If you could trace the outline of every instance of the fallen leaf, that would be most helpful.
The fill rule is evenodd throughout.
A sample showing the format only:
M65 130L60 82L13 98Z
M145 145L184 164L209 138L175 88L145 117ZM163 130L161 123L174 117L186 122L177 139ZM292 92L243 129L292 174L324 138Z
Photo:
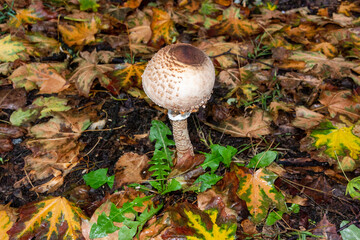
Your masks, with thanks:
M131 183L141 183L149 177L149 173L147 170L149 166L149 158L145 155L139 155L135 153L130 152L126 153L119 158L115 165L115 188L119 188L126 184Z
M318 51L322 52L326 56L330 58L335 58L333 57L337 56L338 52L334 45L330 44L332 43L325 42L321 42L323 43L319 43L313 46L312 45L311 51L315 51L314 52Z
M20 57L17 54L25 50L24 44L18 41L12 41L11 39L11 35L8 35L0 39L0 62L13 62Z
M92 18L90 22L77 23L75 26L69 25L60 25L58 26L59 30L63 37L64 42L70 47L74 45L81 46L88 44L94 41L95 41L95 35L98 31L99 30L96 22L94 18Z
M79 63L79 65L69 80L71 82L75 82L76 87L82 96L88 97L92 85L94 80L98 79L101 84L105 87L110 87L111 79L104 73L109 72L114 70L114 65L110 64L99 64L100 60L101 52L97 53L96 48L92 53L84 52L80 53L81 57L75 58L75 62Z
M113 89L116 93L120 93L120 89L124 89L125 90L130 88L131 87L136 87L140 88L141 86L142 75L145 69L147 63L143 62L138 62L133 64L127 63L122 64L116 66L116 70L112 74L115 78L114 80L110 82L108 86L104 86L109 89Z
M326 216L326 214L325 213L322 219L316 226L316 227L312 233L315 235L322 236L324 236L320 239L325 240L338 240L342 239L338 233L337 232L336 225L329 222Z
M62 91L69 87L69 85L63 75L67 64L66 62L64 63L32 63L20 66L13 72L9 78L13 83L15 88L20 88L24 87L28 91L39 88L39 94L46 93L57 93Z
M360 96L356 94L349 90L331 91L326 90L321 93L319 99L320 103L327 107L331 117L335 118L334 117L339 114L342 114L347 116L354 121L360 120Z
M240 116L231 118L225 121L220 123L218 126L207 122L205 124L218 131L224 133L229 134L234 137L240 137L259 138L264 135L267 135L271 133L270 123L271 119L266 113L260 110L256 110L251 117L244 117Z
M153 14L153 18L151 24L151 29L153 34L152 36L152 40L155 44L159 44L163 40L166 44L171 44L174 38L174 37L178 36L178 33L175 27L175 25L169 13L163 10L156 8L152 8Z
M85 215L81 211L75 204L68 201L62 197L55 197L43 201L27 204L19 209L19 219L8 232L11 239L33 238L33 237L45 239L56 238L82 239L81 230L81 219L86 219Z
M319 127L311 132L311 137L315 138L314 146L318 148L322 146L326 147L325 153L334 159L337 159L337 156L349 156L356 160L359 158L360 150L360 138L352 133L352 129L353 131L354 126L347 127L343 125L339 124L333 125L331 122L327 121L319 125Z
M8 109L15 110L24 106L25 106L26 102L26 92L23 88L15 89L11 89L1 89L0 92L0 108L3 109Z
M8 205L10 204L6 205L0 205L0 239L4 240L8 240L9 238L9 234L8 236L7 231L11 229L11 228L14 224L17 218L15 210Z
M325 117L321 114L308 109L306 107L302 106L294 108L296 112L296 116L295 118L292 122L293 126L300 128L304 130L310 129L319 124L324 118Z
M244 37L252 35L258 33L260 28L259 26L255 21L246 19L245 16L241 15L240 10L240 8L233 6L229 7L223 11L223 20L221 25L219 29L219 33L222 34L227 34L229 35L240 39Z
M284 200L284 196L275 188L274 183L278 176L274 173L269 171L264 168L261 168L254 172L244 167L235 167L234 170L239 180L239 188L237 193L240 198L246 201L250 213L253 217L253 221L258 222L262 221L266 216L270 207L275 206L282 211L286 211L286 205Z
M21 26L25 24L33 24L37 22L42 20L42 17L37 14L34 9L30 8L28 9L20 9L16 11L16 15L11 18L10 19L8 23L9 25L15 28L19 28Z

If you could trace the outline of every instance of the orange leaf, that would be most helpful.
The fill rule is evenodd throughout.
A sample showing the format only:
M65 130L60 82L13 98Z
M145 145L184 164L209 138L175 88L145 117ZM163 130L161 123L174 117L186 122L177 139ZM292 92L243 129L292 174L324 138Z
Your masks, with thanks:
M34 10L32 9L20 9L22 10L17 10L17 14L9 20L9 25L15 28L19 28L21 25L26 24L33 24L37 22L38 21L42 20L42 18L38 16Z
M336 50L335 46L330 43L326 42L322 42L324 43L319 43L315 45L311 48L311 51L315 51L313 52L319 51L326 55L326 56L330 58L334 58L338 53L337 48Z
M240 8L234 7L236 6L232 6L223 11L223 22L219 31L221 34L225 34L225 33L238 38L255 34L259 32L259 26L256 22L243 18L245 17L240 14Z
M98 31L97 23L96 22L94 18L93 17L89 23L84 22L82 23L75 24L75 26L68 25L64 26L63 25L59 25L59 30L61 33L63 37L64 42L69 46L78 45L85 45L90 43L91 42L95 41L95 35Z
M160 43L162 39L163 40L168 44L172 43L174 37L178 36L178 33L175 27L175 25L171 18L170 14L163 10L155 8L153 8L153 19L151 24L151 28L153 32L152 41L156 44Z
M132 9L134 9L139 7L142 1L143 0L129 0L124 3L124 7L134 8Z

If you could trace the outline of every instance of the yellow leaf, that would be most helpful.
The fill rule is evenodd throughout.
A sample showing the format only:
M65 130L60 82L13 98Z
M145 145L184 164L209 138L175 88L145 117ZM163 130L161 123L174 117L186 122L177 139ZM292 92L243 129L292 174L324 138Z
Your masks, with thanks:
M126 63L122 64L120 69L114 72L114 76L116 76L118 81L116 82L118 83L114 83L117 87L118 89L122 88L123 89L127 89L131 87L141 87L141 82L142 78L141 77L144 70L146 66L146 62L137 62L139 63L132 64Z
M239 188L237 193L239 197L245 201L247 205L248 209L250 213L253 217L254 222L258 222L262 220L266 217L268 210L272 205L277 207L280 210L286 210L286 204L285 206L284 196L278 191L275 189L274 182L278 176L274 173L263 168L258 169L256 172L252 172L248 169L244 167L236 167L235 172L239 180Z
M218 214L218 209L210 209L203 212L208 214L212 223L212 229L208 230L201 218L201 216L196 214L191 211L185 210L184 211L189 220L188 226L195 229L197 235L199 235L202 237L191 236L187 236L187 240L200 240L204 239L209 240L231 239L235 239L236 226L235 222L229 226L225 224L219 226L216 222Z
M21 208L20 209L20 218L8 232L11 239L21 239L26 236L27 240L36 236L37 239L80 239L82 238L81 231L81 219L86 219L86 218L79 208L62 197L56 197L35 203L31 203Z
M335 126L330 122L325 122L320 124L319 128L315 130L310 135L316 139L314 146L318 148L322 146L326 146L326 150L324 152L331 157L335 159L339 156L349 156L355 160L359 159L360 149L360 138L352 133L352 129L353 131L354 126L347 127L343 126Z
M350 16L352 16L351 11L356 12L360 12L360 7L355 3L351 3L346 1L342 1L338 9L338 13L341 13L349 17Z
M326 42L322 42L324 43L319 43L312 47L311 50L312 51L317 52L315 51L319 51L326 55L326 56L330 58L334 58L338 53L337 48L336 50L335 46L330 43Z
M37 16L36 12L32 9L20 9L22 10L17 10L17 11L16 15L9 20L9 25L15 28L19 28L21 25L26 24L33 24L42 19L41 17Z
M240 38L258 33L259 29L259 25L255 22L247 19L243 16L240 13L240 8L234 7L236 6L232 6L223 11L223 21L219 30L220 34L225 34L225 33L235 37Z
M93 17L89 23L84 22L75 24L75 26L67 25L68 26L59 25L59 30L61 33L63 37L64 42L69 46L78 45L85 45L95 41L95 35L98 31L97 23L96 22L94 18Z
M0 205L0 239L3 240L7 240L9 239L9 235L7 233L8 230L10 230L16 220L16 218L14 210L7 205Z
M17 41L13 41L12 42L10 34L0 40L0 62L12 62L19 58L19 57L17 54L22 51L26 49L25 48L21 42Z
M143 0L129 0L124 3L124 7L134 8L132 9L134 9L139 7L142 1Z
M160 43L163 39L167 44L171 44L174 38L174 37L178 36L178 33L175 27L175 25L171 18L170 14L163 10L155 8L153 8L153 19L151 24L151 28L153 32L152 41L156 44Z

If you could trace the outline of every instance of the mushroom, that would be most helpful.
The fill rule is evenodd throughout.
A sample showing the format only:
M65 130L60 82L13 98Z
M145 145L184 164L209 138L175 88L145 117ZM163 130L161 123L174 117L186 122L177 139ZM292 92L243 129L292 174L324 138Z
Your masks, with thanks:
M205 105L211 95L215 80L215 70L212 62L208 56L201 50L189 44L180 43L166 46L158 51L149 62L142 76L142 82L143 88L146 94L153 102L162 107L168 109L168 115L171 121L177 153L177 158L180 159L186 154L194 155L193 147L190 140L187 127L187 119L192 112L196 112L198 108Z

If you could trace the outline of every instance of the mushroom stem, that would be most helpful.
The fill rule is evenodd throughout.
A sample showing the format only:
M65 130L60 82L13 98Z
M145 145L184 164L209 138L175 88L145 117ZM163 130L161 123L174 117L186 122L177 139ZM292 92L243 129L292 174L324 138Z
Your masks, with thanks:
M194 153L192 144L189 137L187 126L187 117L186 119L180 120L170 120L173 128L173 134L175 142L177 154L177 158L180 159L187 153L190 153L191 156L194 156Z

